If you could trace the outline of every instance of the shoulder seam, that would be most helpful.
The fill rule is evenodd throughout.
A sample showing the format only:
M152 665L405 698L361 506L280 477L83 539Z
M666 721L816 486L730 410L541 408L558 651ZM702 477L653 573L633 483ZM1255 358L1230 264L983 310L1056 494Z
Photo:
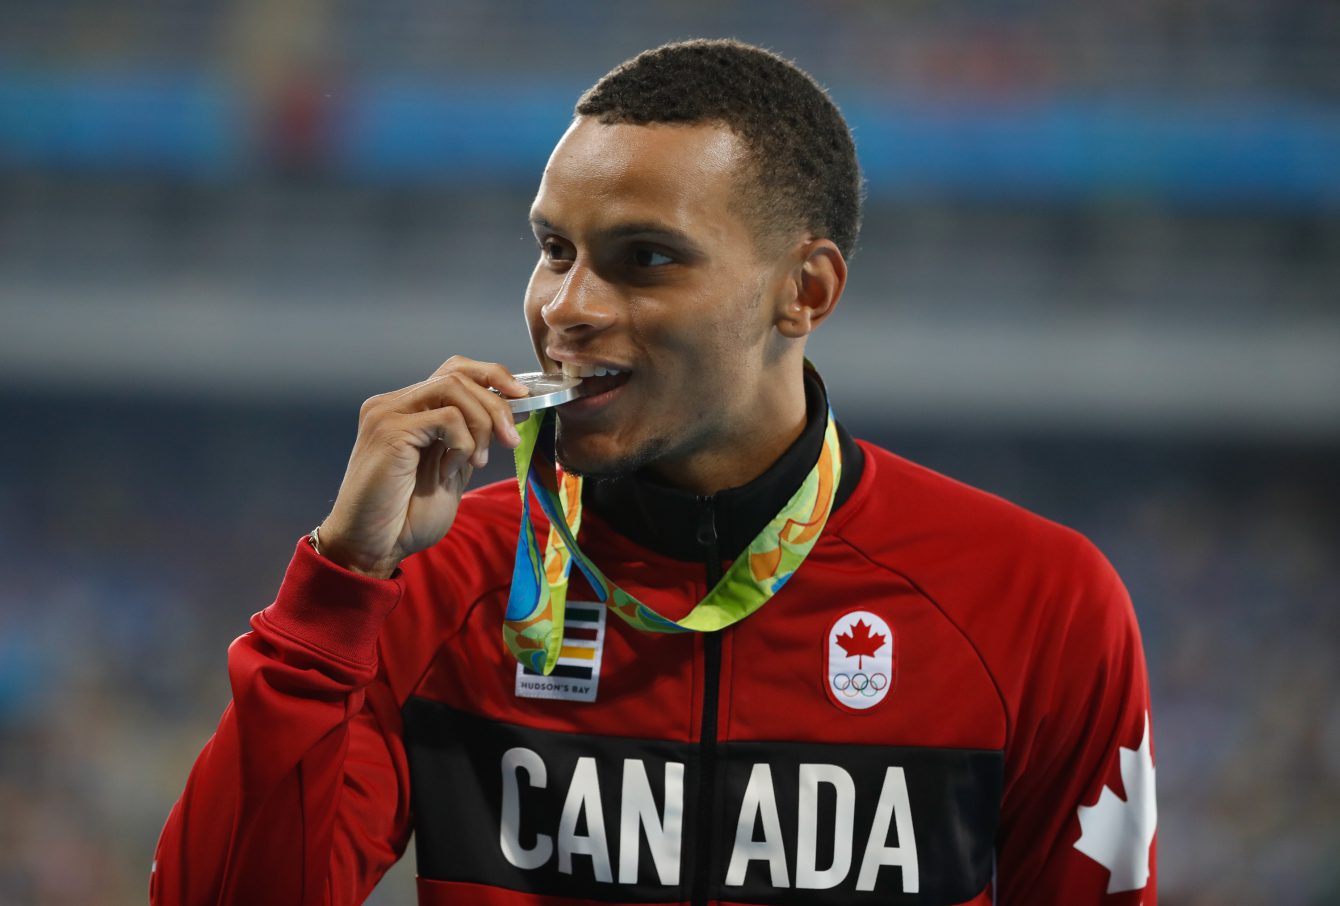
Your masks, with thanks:
M977 643L932 595L927 592L919 583L906 573L888 564L876 559L843 534L838 533L837 537L858 555L873 565L897 576L907 583L921 596L936 609L970 646L990 680L1000 702L1006 725L1006 736L1002 750L1008 752L1013 739L1014 723L1007 701L999 682Z

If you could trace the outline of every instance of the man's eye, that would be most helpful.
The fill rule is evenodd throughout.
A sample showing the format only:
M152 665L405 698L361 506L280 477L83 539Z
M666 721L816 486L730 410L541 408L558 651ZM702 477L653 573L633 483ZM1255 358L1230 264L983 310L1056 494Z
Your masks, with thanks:
M664 253L651 249L636 249L633 253L635 263L640 267L657 267L673 263L674 259Z
M570 260L572 257L567 247L562 243L552 240L541 242L541 251L545 258L551 260Z

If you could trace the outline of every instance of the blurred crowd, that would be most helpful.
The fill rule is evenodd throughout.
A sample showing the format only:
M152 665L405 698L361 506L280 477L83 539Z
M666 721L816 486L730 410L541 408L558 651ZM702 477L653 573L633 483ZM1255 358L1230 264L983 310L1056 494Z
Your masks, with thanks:
M848 110L877 195L910 178L979 194L1150 189L1168 195L1266 198L1280 205L1336 204L1340 187L1325 159L1340 144L1333 116L1340 41L1340 9L1316 0L1145 0L1093 9L1054 1L891 3L856 0L656 4L623 14L596 0L575 0L555 11L524 0L399 0L392 4L353 0L236 0L226 3L173 0L128 4L60 0L45 4L0 3L0 78L14 83L0 94L0 171L7 139L24 165L106 172L160 167L198 181L260 170L311 178L329 172L381 181L469 179L492 172L528 178L562 127L574 95L610 66L647 47L696 34L733 35L803 58ZM1216 167L1193 166L1188 156L1214 155Z
M755 42L786 47L803 35L810 65L856 82L909 92L1068 93L1138 89L1217 95L1227 88L1249 93L1335 97L1332 59L1340 39L1340 11L1331 3L1302 0L1138 0L1120 4L1081 6L1061 0L944 0L889 3L878 0L737 0L727 3L698 0L645 6L634 16L620 14L597 0L573 0L556 9L521 0L309 0L206 2L199 0L161 0L132 4L108 4L90 0L51 0L40 4L6 3L0 50L6 56L46 64L133 61L190 68L225 66L261 85L281 71L315 67L355 76L392 72L514 76L542 62L546 76L590 75L591 62L615 59L665 40L700 33L707 24L718 34L749 33Z

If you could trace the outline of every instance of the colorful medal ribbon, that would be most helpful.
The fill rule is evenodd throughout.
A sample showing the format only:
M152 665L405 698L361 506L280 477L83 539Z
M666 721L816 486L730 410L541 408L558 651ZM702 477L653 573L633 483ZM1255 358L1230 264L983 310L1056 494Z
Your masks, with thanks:
M687 615L678 621L667 619L613 583L582 553L576 542L582 514L582 479L555 468L551 431L545 434L548 444L540 444L541 434L554 417L552 409L536 412L517 427L522 440L514 454L522 507L521 526L508 605L503 626L503 640L520 663L537 673L550 674L562 649L567 584L574 560L601 601L632 627L649 632L715 631L733 624L759 609L788 581L816 543L830 515L841 472L841 454L832 409L828 409L824 443L819 459L795 494L727 570L723 577ZM530 517L528 483L550 524L547 547L542 559Z

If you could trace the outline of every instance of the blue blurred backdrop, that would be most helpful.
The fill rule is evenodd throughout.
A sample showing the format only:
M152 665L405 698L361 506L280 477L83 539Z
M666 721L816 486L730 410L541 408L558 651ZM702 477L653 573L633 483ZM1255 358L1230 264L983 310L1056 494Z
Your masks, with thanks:
M669 39L734 35L791 56L827 86L851 120L870 190L867 217L842 310L811 346L841 414L857 434L1079 528L1106 550L1130 586L1144 631L1153 687L1160 800L1161 902L1175 906L1340 902L1340 234L1340 5L1324 0L1130 0L1119 5L1003 0L689 0L659 5L503 0L161 0L133 3L0 0L0 817L0 903L36 904L142 903L156 833L228 697L224 649L273 594L295 540L323 517L338 487L362 398L418 380L452 353L530 365L519 302L536 251L524 219L539 173L581 90L622 59ZM411 902L413 866L407 858L372 902Z

